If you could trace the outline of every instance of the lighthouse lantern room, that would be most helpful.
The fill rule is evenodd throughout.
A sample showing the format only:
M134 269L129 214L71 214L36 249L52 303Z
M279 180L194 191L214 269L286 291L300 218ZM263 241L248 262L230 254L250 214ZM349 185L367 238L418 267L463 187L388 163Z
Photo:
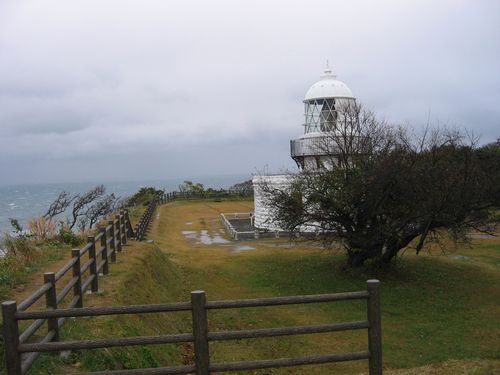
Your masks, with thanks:
M291 140L291 156L296 162L300 169L311 169L323 167L330 167L335 155L335 148L331 141L336 132L342 109L348 108L356 100L348 86L344 82L337 80L327 63L324 73L319 81L312 85L307 92L303 101L305 121L304 126L304 134L297 139Z

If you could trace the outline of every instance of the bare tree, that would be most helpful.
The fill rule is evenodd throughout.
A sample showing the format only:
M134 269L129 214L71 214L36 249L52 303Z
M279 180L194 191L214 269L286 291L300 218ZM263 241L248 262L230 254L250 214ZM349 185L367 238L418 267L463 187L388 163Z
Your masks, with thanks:
M84 231L87 227L92 228L100 219L122 207L127 203L127 201L116 198L114 194L105 195L105 186L99 185L94 188L82 194L76 194L73 196L69 193L65 191L61 192L51 205L43 217L50 221L56 216L65 212L72 204L71 215L66 221L69 229L73 229L77 224L80 231Z
M64 212L71 204L76 198L66 191L62 191L56 199L52 202L47 211L43 216L46 219L50 221L56 216Z
M73 228L80 220L80 228L83 226L85 229L86 223L85 217L81 222L80 219L85 216L86 208L93 202L100 197L104 195L105 191L104 185L99 185L94 188L90 190L85 193L76 195L74 199L71 214L71 218L68 219L68 225L69 229L73 229Z
M85 230L87 223L89 228L91 228L101 219L115 210L115 203L118 201L113 193L108 195L96 201L86 209L84 214L80 219L80 229Z

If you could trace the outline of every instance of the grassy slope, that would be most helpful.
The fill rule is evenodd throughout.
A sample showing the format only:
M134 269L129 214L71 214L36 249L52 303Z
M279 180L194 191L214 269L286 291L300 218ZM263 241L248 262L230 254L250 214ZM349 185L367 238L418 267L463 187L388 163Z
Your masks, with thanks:
M500 296L498 263L500 259L500 244L491 240L478 244L474 250L460 249L456 254L467 255L467 259L456 260L449 257L405 256L390 270L342 270L343 258L304 244L289 248L286 240L251 242L245 243L259 248L254 251L236 254L231 252L233 245L201 245L184 238L180 230L198 230L218 231L220 227L217 221L218 212L249 211L250 202L178 202L161 208L153 225L151 236L156 240L158 248L151 244L130 245L125 251L121 262L112 268L112 274L103 280L104 295L90 297L90 303L98 305L163 302L189 300L189 290L205 289L209 299L241 298L361 290L367 278L377 277L383 282L382 302L384 349L384 363L387 368L427 367L407 371L402 373L443 374L493 374L498 366L500 339L499 305ZM365 312L363 303L350 303L230 310L209 313L210 325L212 330L242 329L363 319ZM354 332L211 344L214 361L221 361L302 355L349 350L363 350L366 345L366 333ZM193 358L190 345L178 346L171 345L90 351L75 354L66 362L47 355L34 373L52 373L55 366L66 371L89 369L90 370L189 363ZM183 332L190 329L190 317L185 313L132 317L81 319L64 327L64 338L84 338ZM286 373L324 374L336 370L340 373L358 373L366 370L366 362L354 362L344 364L255 372L263 374ZM454 359L476 359L484 360L453 361L436 367L427 365Z

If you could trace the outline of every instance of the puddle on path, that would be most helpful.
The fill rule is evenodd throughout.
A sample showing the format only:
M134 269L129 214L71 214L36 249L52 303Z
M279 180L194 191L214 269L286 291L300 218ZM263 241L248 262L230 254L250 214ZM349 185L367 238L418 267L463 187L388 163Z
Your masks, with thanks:
M189 221L184 223L186 224L184 225L192 225L193 223Z
M233 241L223 238L224 230L214 231L203 230L199 231L191 230L182 230L181 232L184 237L192 241L196 244L209 245L222 245L230 249L232 253L237 253L254 250L257 248L249 245L236 245Z
M202 230L200 233L200 242L206 245L217 244L226 244L231 242L221 237L222 236L218 233L214 233L210 235L207 230Z
M483 233L478 233L476 234L467 234L467 237L473 239L493 239L497 238L497 236L489 234Z
M215 233L209 234L207 230L201 230L200 232L196 231L188 230L184 230L180 232L187 238L196 241L196 243L200 243L205 245L220 244L229 244L231 241L223 238L220 233Z
M188 239L192 239L196 240L197 238L197 233L196 231L184 230L180 232Z
M237 245L235 246L234 246L232 251L233 253L237 253L245 251L255 250L255 247L247 245Z

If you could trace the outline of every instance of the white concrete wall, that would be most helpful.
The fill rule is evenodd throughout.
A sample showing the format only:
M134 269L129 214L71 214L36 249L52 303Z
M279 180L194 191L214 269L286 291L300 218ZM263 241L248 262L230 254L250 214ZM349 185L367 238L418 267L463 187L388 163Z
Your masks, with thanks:
M283 230L271 221L271 208L266 204L263 190L263 186L267 185L276 188L282 189L286 188L293 175L276 175L272 176L254 176L252 181L254 189L254 226L259 229L274 231Z
M277 224L272 221L272 208L267 205L265 194L263 191L263 186L267 185L273 188L282 189L286 189L289 185L294 177L291 173L290 175L260 176L254 176L252 181L254 189L254 226L259 229L274 231L283 231L284 229L279 227ZM300 232L313 233L317 231L317 225L311 224L304 224L299 229Z

